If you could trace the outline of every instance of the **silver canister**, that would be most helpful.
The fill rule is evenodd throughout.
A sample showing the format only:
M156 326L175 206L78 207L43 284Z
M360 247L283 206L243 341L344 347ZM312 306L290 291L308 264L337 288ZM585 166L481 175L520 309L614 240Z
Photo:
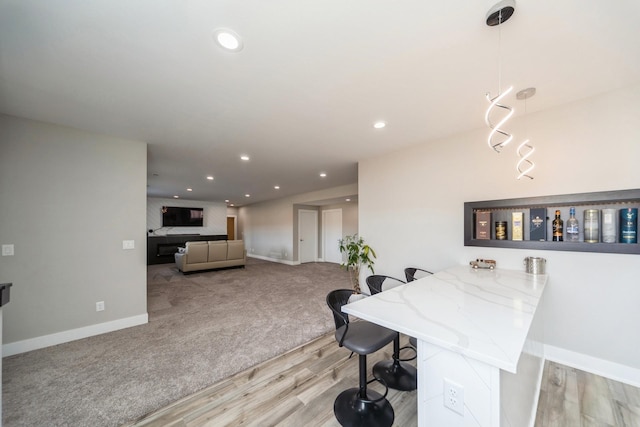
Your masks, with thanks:
M584 242L591 243L595 243L599 242L599 211L596 209L588 209L584 211Z
M534 274L545 274L546 270L546 259L539 257L526 257L524 260L525 270L527 273Z

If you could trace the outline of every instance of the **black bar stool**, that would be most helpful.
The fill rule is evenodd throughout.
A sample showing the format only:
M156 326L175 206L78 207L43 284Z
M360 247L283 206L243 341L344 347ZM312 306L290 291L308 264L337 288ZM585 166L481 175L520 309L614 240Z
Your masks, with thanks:
M384 347L394 339L396 332L370 322L364 321L350 322L347 314L341 311L342 306L348 303L349 298L354 292L349 289L338 289L330 292L325 299L332 311L336 327L335 337L341 347L343 346L359 355L359 388L350 388L340 393L334 403L334 413L338 422L343 426L358 427L391 427L394 420L394 411L386 397L388 390L386 384L384 396L372 390L367 390L367 384L377 379L367 382L366 356Z
M416 356L408 359L400 359L400 351L407 348L415 351L415 348L409 346L400 348L400 335L397 331L394 340L394 345L393 360L380 362L374 367L374 376L384 379L388 387L398 390L405 391L409 391L417 389L417 368L405 362L415 359ZM382 292L383 285L394 286L405 285L404 281L390 276L380 275L371 275L366 278L366 282L372 295Z
M405 268L404 271L406 277L407 283L418 279L433 274L431 271L425 270L420 268L410 267L409 268Z

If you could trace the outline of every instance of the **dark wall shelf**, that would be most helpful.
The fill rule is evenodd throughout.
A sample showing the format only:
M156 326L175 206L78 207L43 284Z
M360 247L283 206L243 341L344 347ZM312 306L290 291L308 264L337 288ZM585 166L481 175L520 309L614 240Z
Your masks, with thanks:
M640 189L534 197L471 202L464 203L464 246L470 246L506 248L609 253L640 254L640 243L603 243L567 242L551 242L551 223L553 219L555 210L559 210L566 227L570 207L576 207L576 216L579 220L582 240L583 216L584 209L625 208L640 208ZM491 230L495 220L507 221L509 228L507 232L508 238L511 239L511 212L524 212L524 240L517 241L511 240L496 240L493 232L490 240L475 239L475 213L479 211L490 211L492 215ZM547 213L547 241L529 240L529 212L530 208L545 208Z

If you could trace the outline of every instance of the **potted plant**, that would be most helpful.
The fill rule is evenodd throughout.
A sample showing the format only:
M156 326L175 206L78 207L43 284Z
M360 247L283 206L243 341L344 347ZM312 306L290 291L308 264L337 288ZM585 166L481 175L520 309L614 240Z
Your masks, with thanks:
M341 253L346 255L346 260L340 265L349 271L354 293L358 294L361 293L359 282L360 270L362 266L367 267L373 275L374 271L373 267L376 256L375 252L369 245L364 242L364 239L356 234L350 236L346 236L339 240L339 248Z

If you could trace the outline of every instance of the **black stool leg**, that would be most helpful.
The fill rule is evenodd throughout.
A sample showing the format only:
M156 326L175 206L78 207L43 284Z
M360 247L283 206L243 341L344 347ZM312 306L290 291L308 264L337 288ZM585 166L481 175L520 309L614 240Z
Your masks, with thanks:
M359 388L351 388L342 392L336 399L334 405L334 413L338 421L342 426L349 427L391 427L394 420L394 412L392 406L385 397L372 390L367 390L367 380L366 355L359 355Z
M399 333L394 340L394 349L393 360L382 361L377 363L373 369L374 376L383 380L389 388L402 391L409 391L417 389L417 369L411 365L405 362L399 361L400 343Z

